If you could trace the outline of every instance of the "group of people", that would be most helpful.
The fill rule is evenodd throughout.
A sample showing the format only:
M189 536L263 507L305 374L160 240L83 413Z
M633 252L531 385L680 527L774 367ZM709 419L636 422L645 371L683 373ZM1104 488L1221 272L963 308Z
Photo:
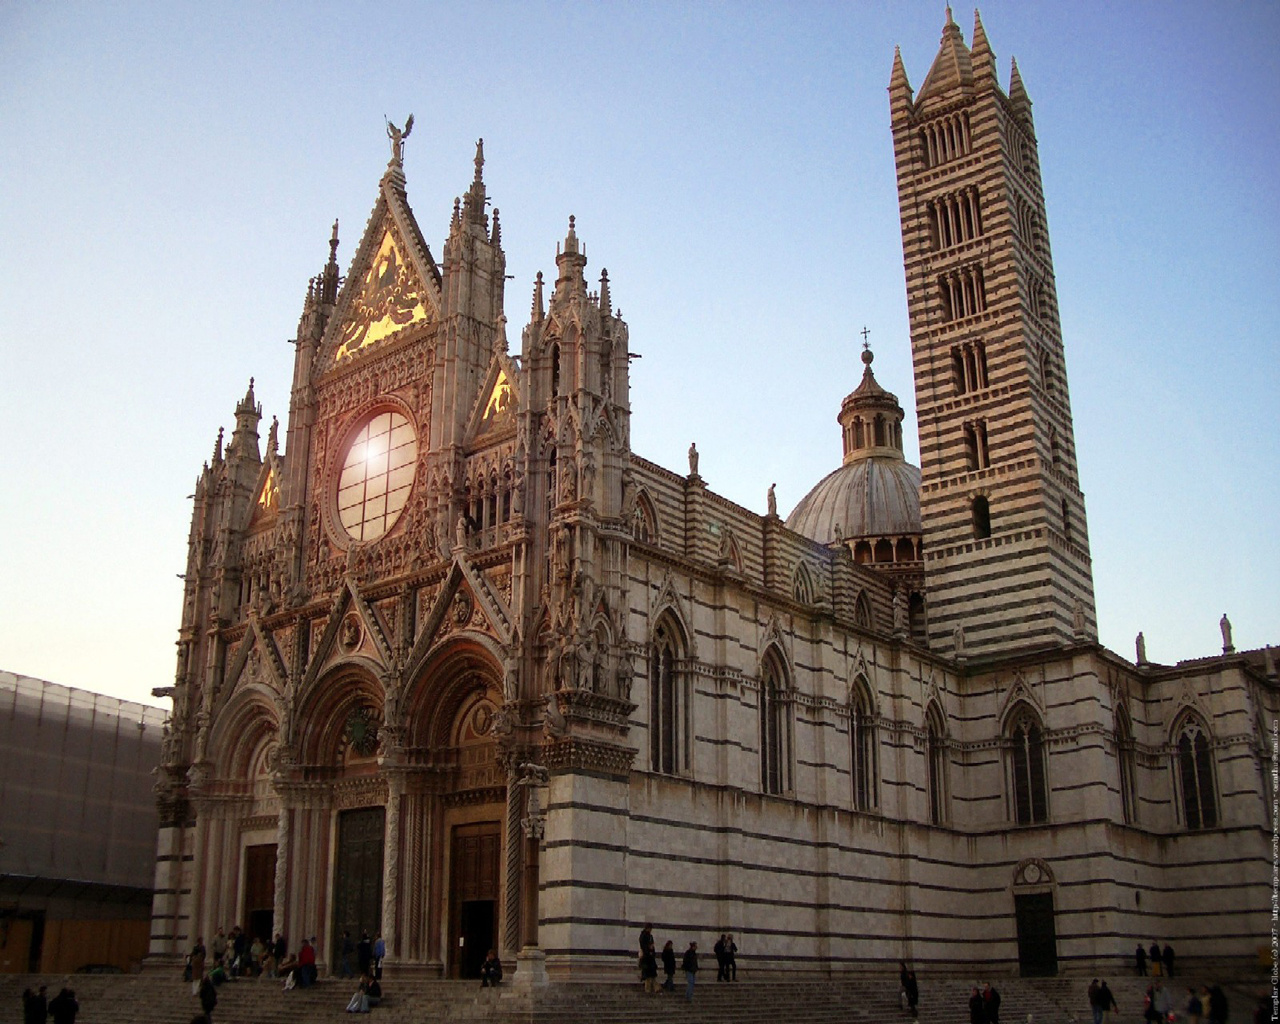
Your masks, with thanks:
M1149 971L1151 976L1174 976L1175 952L1170 944L1166 943L1162 949L1159 943L1153 940L1150 945L1149 949L1145 949L1142 944L1138 943L1135 953L1135 962L1137 976L1147 976Z
M667 939L661 952L657 951L651 924L646 923L641 931L639 941L639 966L641 979L645 993L655 994L661 990L670 992L675 989L674 979L677 966L674 942ZM717 963L717 981L737 981L736 953L738 948L731 934L722 933L713 948ZM690 941L679 964L686 977L685 999L692 1001L699 966L697 941ZM660 986L657 979L659 959L662 965L665 980Z
M275 977L286 954L286 942L279 932L269 944L257 936L251 936L236 925L228 936L220 927L207 949L199 936L186 960L184 979L198 985L207 971L215 985L234 977Z
M1143 1018L1152 1024L1167 1020L1173 1015L1185 1015L1189 1024L1225 1024L1228 1013L1227 997L1220 985L1202 986L1198 990L1193 986L1187 987L1185 1003L1178 1005L1178 998L1171 989L1166 989L1160 981L1154 981L1145 992Z
M359 942L354 942L349 930L344 930L339 949L339 973L341 977L353 978L352 959L354 955L360 977L372 976L380 980L383 960L386 954L385 939L380 935L373 941L367 932L362 933Z
M47 1019L52 1017L54 1024L74 1024L79 1007L73 990L65 986L52 1000L48 999L46 986L42 985L37 990L25 989L22 996L23 1002L24 1024L46 1024Z
M369 971L362 975L357 989L351 998L346 1008L346 1012L353 1013L368 1013L373 1008L380 1004L382 997L380 980Z
M1000 993L989 982L972 987L971 996L969 1002L970 1024L999 1024L999 1011L1001 1000Z

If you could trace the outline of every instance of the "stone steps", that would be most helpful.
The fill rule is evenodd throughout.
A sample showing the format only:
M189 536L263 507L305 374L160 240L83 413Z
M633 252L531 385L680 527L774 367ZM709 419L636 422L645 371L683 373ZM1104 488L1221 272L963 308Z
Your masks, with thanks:
M811 979L789 976L744 979L732 984L700 980L692 1004L685 1002L680 975L674 992L648 996L637 983L561 983L531 994L514 991L509 984L497 990L482 990L477 982L383 979L389 999L369 1016L386 1024L441 1024L445 1022L536 1024L741 1024L912 1024L899 1007L896 972L883 978ZM81 1005L80 1024L187 1024L200 1008L189 983L151 973L125 976L0 976L0 1020L18 1019L22 988L44 982L53 995L65 983L75 989ZM309 1024L352 1019L343 1011L356 983L327 977L311 988L284 993L277 979L244 979L223 984L214 1018L217 1024ZM1034 1024L1091 1024L1086 998L1087 978L1027 979L991 978L1002 993L1002 1024L1025 1024L1030 1013ZM973 979L922 976L919 1024L960 1024L967 1019L967 1002ZM1117 1021L1138 1021L1148 978L1109 979L1120 1008ZM1233 1000L1233 1020L1244 1021L1253 1007ZM1175 977L1180 994L1190 981Z

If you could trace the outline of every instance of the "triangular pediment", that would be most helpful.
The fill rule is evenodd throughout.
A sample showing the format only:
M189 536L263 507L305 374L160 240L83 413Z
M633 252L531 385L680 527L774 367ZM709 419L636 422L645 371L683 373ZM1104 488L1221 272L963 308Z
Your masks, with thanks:
M275 459L268 459L263 465L261 472L250 519L250 530L270 524L275 520L279 509L281 468Z
M334 597L322 635L314 650L304 678L304 686L309 686L331 668L339 663L362 661L385 669L393 665L394 659L386 625L359 591L353 579L347 577Z
M408 657L406 675L411 677L421 666L437 643L457 634L487 634L501 649L509 648L518 638L512 613L504 597L485 576L473 567L463 553L456 551L453 563L441 586L436 590L422 618L421 627Z
M326 369L343 364L409 330L429 324L438 318L441 305L440 274L402 193L390 177L383 178L379 198L354 258L326 331L321 368Z
M278 692L283 692L287 684L287 672L283 658L271 635L261 624L255 615L251 615L245 635L233 651L224 676L224 682L219 692L219 704L225 703L235 691L243 685L255 684L268 686Z
M973 73L971 55L960 30L951 19L948 12L948 21L945 27L939 50L915 98L915 105L918 111L927 99L946 96L957 88L973 88Z
M518 367L512 358L504 353L497 353L492 360L469 421L467 436L471 441L482 441L491 436L500 436L515 429L517 414L522 404Z

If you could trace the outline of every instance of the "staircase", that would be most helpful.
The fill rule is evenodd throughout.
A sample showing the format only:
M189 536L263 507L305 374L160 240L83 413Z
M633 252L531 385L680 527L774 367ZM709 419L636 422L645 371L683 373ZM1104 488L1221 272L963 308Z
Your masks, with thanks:
M719 983L704 969L691 1003L685 1003L680 973L675 992L649 995L636 983L561 983L528 995L509 988L481 989L478 982L383 979L387 999L365 1019L386 1024L436 1024L440 1022L481 1022L491 1024L819 1024L911 1024L911 1018L899 1008L896 971L882 979L848 978L809 980L786 976ZM77 1024L188 1024L200 1008L189 983L154 975L0 976L0 1021L20 1020L22 989L47 984L51 998L66 983L75 990L81 1009ZM976 980L990 980L1002 992L1001 1024L1025 1024L1030 1013L1034 1024L1092 1024L1086 994L1089 978L1014 979L1010 978L970 978L920 976L919 1024L967 1024L969 991ZM325 978L313 987L284 992L276 979L242 979L222 984L213 1020L218 1024L313 1024L354 1019L343 1011L355 987L354 981ZM1140 1020L1145 989L1151 979L1108 978L1119 1007L1114 1024L1135 1024ZM1249 1022L1254 998L1246 987L1229 989L1232 1022ZM1185 986L1202 979L1174 978L1177 1007L1185 1004Z

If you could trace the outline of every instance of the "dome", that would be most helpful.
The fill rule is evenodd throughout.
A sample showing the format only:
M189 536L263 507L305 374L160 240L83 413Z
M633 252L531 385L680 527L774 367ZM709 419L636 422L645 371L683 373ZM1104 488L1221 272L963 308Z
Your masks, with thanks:
M873 456L846 463L826 476L801 500L785 521L787 527L819 543L828 544L835 540L838 532L842 538L918 535L921 531L920 497L921 470L900 457Z
M842 540L918 537L922 531L919 494L921 469L904 461L901 428L903 412L896 396L879 386L870 367L874 357L866 343L861 358L864 365L863 377L858 387L844 399L837 419L841 426L844 449L843 465L822 479L798 504L785 522L789 528L823 545ZM912 558L919 559L919 552L913 548Z

